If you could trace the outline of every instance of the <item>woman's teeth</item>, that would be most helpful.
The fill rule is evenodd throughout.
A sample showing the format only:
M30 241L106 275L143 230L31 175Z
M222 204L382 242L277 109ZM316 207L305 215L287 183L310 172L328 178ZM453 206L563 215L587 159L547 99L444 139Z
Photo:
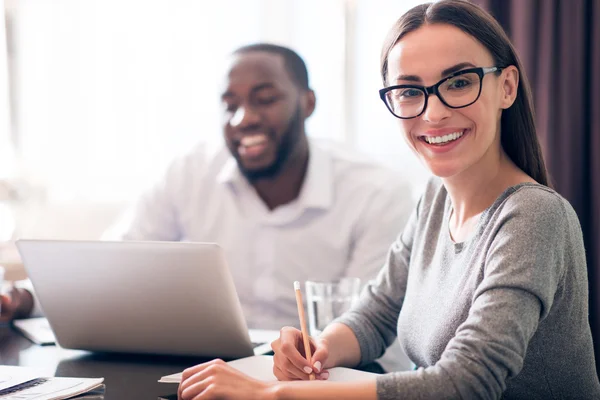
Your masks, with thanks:
M425 136L424 139L427 143L432 144L443 144L456 140L461 137L464 133L464 131L459 131L461 132L456 132L452 133L442 136Z

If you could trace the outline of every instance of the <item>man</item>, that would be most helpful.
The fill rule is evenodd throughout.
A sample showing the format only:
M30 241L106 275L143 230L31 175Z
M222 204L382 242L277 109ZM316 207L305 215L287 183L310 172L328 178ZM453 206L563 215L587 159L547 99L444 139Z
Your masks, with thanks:
M331 281L347 276L360 277L364 282L375 277L382 265L389 246L401 230L412 208L410 189L398 175L348 152L327 148L306 138L305 121L315 110L315 93L310 89L306 67L302 59L290 49L268 44L257 44L240 48L232 54L222 93L224 146L216 147L201 144L172 164L160 183L142 197L132 213L132 217L119 237L126 240L150 240L216 242L224 248L246 319L250 328L278 329L285 325L299 325L292 281L318 280Z

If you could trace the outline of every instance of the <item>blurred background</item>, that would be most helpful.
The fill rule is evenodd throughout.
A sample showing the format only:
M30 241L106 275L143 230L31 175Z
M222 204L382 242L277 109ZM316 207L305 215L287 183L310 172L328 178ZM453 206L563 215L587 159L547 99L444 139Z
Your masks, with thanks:
M394 168L405 169L416 184L423 181L424 170L407 148L376 92L381 86L378 72L380 45L388 29L399 15L419 1L261 0L225 0L217 2L182 0L5 0L8 90L0 94L8 99L3 125L11 128L2 131L3 150L13 161L0 171L18 180L17 185L28 205L20 210L16 229L18 235L95 238L123 206L159 177L167 162L200 140L221 140L219 98L226 56L238 46L259 41L266 41L293 47L305 58L318 100L317 112L308 120L309 135L346 144L360 149Z
M223 0L217 2L185 0L0 0L0 141L0 263L8 268L8 278L22 275L12 241L17 237L96 239L140 193L155 180L171 159L201 140L220 141L219 87L227 54L242 45L263 40L292 47L304 57L319 102L308 124L309 135L353 147L406 174L417 194L428 175L404 143L395 122L378 98L380 46L387 31L401 14L422 0ZM600 53L600 0L475 0L494 14L510 35L521 56L533 88L539 134L555 189L571 202L579 215L586 243L590 281L590 315L597 346L600 342Z

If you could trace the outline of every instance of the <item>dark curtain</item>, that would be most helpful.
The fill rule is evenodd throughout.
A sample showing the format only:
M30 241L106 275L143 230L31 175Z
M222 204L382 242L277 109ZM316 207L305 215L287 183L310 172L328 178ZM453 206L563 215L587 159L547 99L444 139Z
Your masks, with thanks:
M495 16L510 36L520 56L533 89L537 126L551 180L556 190L571 202L579 217L585 241L590 289L590 322L594 338L597 370L600 365L600 0L473 0Z

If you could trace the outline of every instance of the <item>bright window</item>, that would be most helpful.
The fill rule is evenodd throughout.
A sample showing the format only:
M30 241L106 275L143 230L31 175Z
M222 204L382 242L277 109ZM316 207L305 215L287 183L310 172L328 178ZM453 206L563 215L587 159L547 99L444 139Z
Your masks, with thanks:
M17 152L26 168L44 182L53 198L65 199L80 197L102 201L129 200L156 178L172 158L200 140L220 140L219 90L225 57L238 46L259 41L267 41L291 46L304 57L318 100L317 111L308 123L308 134L342 142L356 147L397 168L422 170L413 155L409 153L393 120L377 98L379 50L386 31L401 13L420 1L362 0L220 0L216 2L187 0L5 0L10 6L9 42L12 47L12 80Z

